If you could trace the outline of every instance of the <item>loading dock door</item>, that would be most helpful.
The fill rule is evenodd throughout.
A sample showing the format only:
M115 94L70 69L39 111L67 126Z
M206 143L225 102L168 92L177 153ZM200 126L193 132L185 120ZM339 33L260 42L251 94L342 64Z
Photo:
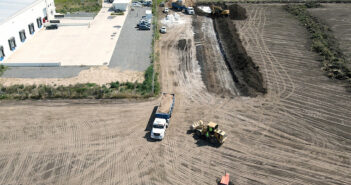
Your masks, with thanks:
M15 50L16 46L15 38L13 37L12 37L8 40L9 44L10 50Z
M42 26L42 20L40 16L38 19L37 17L37 24L38 28L41 28Z
M3 46L0 46L0 61L2 61L4 59L5 55Z
M31 34L33 34L35 32L34 25L33 23L32 23L28 25L30 35Z
M26 38L25 31L26 30L21 30L19 33L20 38L21 42L24 42Z

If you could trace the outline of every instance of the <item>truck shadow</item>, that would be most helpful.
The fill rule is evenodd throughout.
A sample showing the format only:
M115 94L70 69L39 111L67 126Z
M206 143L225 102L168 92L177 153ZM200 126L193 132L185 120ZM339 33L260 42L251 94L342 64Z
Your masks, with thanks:
M146 131L144 138L148 141L150 142L154 142L156 140L153 140L150 136L152 128L153 123L155 119L155 114L158 107L159 106L154 106L153 110L151 114L145 129L144 131Z

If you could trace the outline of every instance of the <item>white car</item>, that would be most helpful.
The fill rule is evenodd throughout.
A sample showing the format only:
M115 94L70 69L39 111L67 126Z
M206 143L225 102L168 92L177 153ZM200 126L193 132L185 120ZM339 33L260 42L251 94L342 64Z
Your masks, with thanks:
M133 2L132 5L134 7L142 7L142 4L138 2Z
M169 11L169 8L166 7L163 12L166 13L170 12Z
M151 138L153 139L162 140L164 138L166 130L168 126L168 121L165 119L159 118L155 118L155 120L153 124L153 127L151 133Z
M164 26L162 26L160 30L160 33L166 33L166 27Z

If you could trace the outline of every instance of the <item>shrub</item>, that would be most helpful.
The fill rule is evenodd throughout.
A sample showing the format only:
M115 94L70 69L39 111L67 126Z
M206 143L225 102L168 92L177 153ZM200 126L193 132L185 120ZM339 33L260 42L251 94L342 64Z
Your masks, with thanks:
M7 69L7 67L3 65L0 65L0 77Z

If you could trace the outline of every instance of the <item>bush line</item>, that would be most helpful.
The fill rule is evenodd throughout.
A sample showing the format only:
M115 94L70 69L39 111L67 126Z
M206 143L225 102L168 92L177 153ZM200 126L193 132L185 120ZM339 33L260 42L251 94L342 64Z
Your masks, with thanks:
M102 6L102 1L100 0L99 1L95 0L87 0L83 1L79 0L68 0L70 1L64 0L55 0L56 10L56 12L65 14L68 12L72 13L75 12L91 12L95 13L99 12Z
M152 65L147 68L145 72L145 79L142 83L136 82L112 82L105 85L98 85L94 83L90 83L78 84L66 86L36 85L20 85L4 86L0 85L0 99L16 99L20 100L31 99L108 99L131 98L147 98L159 93L160 89L159 83L155 81L155 93L152 93L152 81L153 67Z
M342 80L347 80L351 85L351 70L348 68L347 63L348 62L345 58L345 56L342 52L338 46L337 41L332 34L330 28L326 25L322 23L315 17L310 14L306 9L311 8L319 7L321 5L318 3L309 2L311 3L301 4L303 5L289 4L284 6L284 9L296 17L308 31L310 34L310 38L312 42L312 47L313 51L317 52L322 58L322 69L326 71L328 77L337 79Z

